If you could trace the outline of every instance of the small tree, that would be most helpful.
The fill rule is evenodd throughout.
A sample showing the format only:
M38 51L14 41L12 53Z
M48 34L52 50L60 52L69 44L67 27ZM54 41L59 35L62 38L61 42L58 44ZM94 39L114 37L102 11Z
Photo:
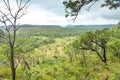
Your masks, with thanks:
M15 80L16 78L16 69L17 67L15 65L14 54L15 50L14 52L15 47L17 31L19 29L18 22L17 22L22 16L26 14L27 4L28 4L30 0L15 0L16 2L15 6L13 3L12 5L12 1L10 4L10 0L2 0L3 2L2 8L0 10L0 22L2 23L3 27L4 30L5 28L6 33L4 37L2 37L9 45L10 51L9 56L11 68L12 74L12 80Z
M86 32L86 34L85 34L81 37L80 41L75 41L79 43L74 44L74 48L76 48L80 50L80 49L83 50L90 50L96 53L101 60L105 63L107 63L106 52L106 45L108 41L108 35L107 37L108 32L105 30L100 30L102 31L98 30L95 32Z
M65 52L68 56L71 63L73 61L74 57L76 57L78 52L76 47L75 49L73 45L74 44L70 44L66 47Z

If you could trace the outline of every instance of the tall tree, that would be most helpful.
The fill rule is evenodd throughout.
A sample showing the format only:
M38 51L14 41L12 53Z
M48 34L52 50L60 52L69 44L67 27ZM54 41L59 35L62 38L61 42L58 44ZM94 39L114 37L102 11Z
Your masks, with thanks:
M17 33L16 35L18 29L19 29L18 21L22 16L26 14L26 10L29 2L31 1L29 0L14 0L15 4L15 5L11 2L9 1L11 0L2 0L2 4L0 8L0 22L2 23L3 27L4 30L5 28L5 34L6 32L5 36L1 37L5 40L6 40L9 45L10 50L9 53L10 51L9 55L11 56L9 56L11 68L12 74L12 80L15 80L16 78L16 69L17 67L15 65L15 58L14 60L15 50L16 37Z
M65 16L67 17L71 17L74 22L77 17L79 13L79 12L84 6L89 5L87 10L89 11L89 10L95 3L99 1L100 0L65 0L63 3L65 7ZM120 7L120 0L104 0L104 2L105 3L101 4L101 7L107 6L110 8L108 9L113 9L114 8L115 9L119 7Z

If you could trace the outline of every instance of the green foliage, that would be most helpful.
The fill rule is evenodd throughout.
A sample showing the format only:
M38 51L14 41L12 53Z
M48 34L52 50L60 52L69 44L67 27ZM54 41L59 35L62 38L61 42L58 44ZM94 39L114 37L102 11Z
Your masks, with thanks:
M114 56L120 57L120 31L119 24L118 22L117 27L114 28L113 27L111 31L112 35L111 35L109 43L107 45L109 49L109 51L113 53Z
M120 4L119 0L105 0L105 3L101 5L101 7L108 6L109 8L110 9L114 9L112 8L117 9L119 6L120 8Z
M108 44L107 46L109 47L109 51L110 51L116 56L120 57L120 39L113 38Z
M46 45L50 44L55 43L55 40L48 38L49 39L44 40L40 42L39 41L40 46Z
M2 37L3 39L5 34L4 31L0 29L0 42L1 44L3 42Z
M116 29L117 28L113 29L115 28L107 29L108 28L101 30L97 30L94 32L90 31L92 32L87 32L80 37L80 39L76 40L71 44L70 44L68 48L70 49L67 49L67 53L72 56L71 58L74 56L72 55L77 55L75 54L80 52L80 50L89 50L95 52L102 61L106 63L107 59L107 54L106 56L107 52L113 51L111 52L118 56L120 56L120 43L119 45L120 41L119 30L118 28Z
M55 38L62 38L72 36L79 36L83 33L87 31L91 31L89 30L84 29L86 30L83 29L82 31L82 29L72 28L73 29L69 28L46 28L42 27L44 28L39 27L41 28L37 27L33 28L34 27L29 27L27 28L21 28L19 32L17 33L19 34L23 33L24 35L35 36L37 37L38 35L38 37L41 36L47 37L52 39ZM29 31L33 30L32 31L32 32Z
M75 56L75 48L70 44L69 46L68 44L68 48L67 46L65 52L67 54L70 60L70 62L74 60L73 59Z
M101 30L93 31L88 30L84 30L73 28L36 28L30 27L32 28L21 28L18 32L18 36L15 47L15 58L16 62L15 63L17 67L17 75L16 79L19 80L55 80L53 79L60 80L116 80L120 78L119 73L120 73L119 69L120 63L119 64L120 60L118 57L115 57L117 49L119 46L120 40L119 33L119 29L115 27L115 28ZM11 76L11 74L9 66L9 59L5 58L8 57L7 53L9 52L9 48L6 44L0 43L0 71L0 79L10 80ZM100 48L95 42L94 44L93 40L100 44L101 44L102 41L105 41L105 43L107 51L107 59L108 63L107 65L103 65L103 64L98 57L99 56L93 53L95 52L88 50L84 50L81 48L85 47L90 49L93 48L99 52L102 56L101 46ZM30 67L30 71L25 64L25 60L27 62ZM90 31L88 32L85 31Z
M95 3L99 1L100 0L67 0L63 1L63 3L65 7L65 17L70 17L73 19L70 19L74 21L78 15L78 14L84 6L89 5L88 6L87 10L89 11L89 10L94 4ZM114 9L112 8L117 9L119 6L120 8L120 1L118 0L104 0L104 2L101 6L101 7L105 7L106 6L110 8L108 9ZM88 4L93 4L91 5Z

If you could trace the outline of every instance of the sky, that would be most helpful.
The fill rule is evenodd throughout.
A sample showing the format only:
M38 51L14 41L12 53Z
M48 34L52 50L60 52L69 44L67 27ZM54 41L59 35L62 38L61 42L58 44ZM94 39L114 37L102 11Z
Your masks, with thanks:
M91 8L89 12L86 9L86 7L82 8L82 9L79 14L75 22L69 21L64 17L65 13L64 8L65 8L63 4L62 5L63 0L31 0L31 1L27 10L27 14L22 17L19 22L21 23L19 24L25 24L42 25L67 25L71 24L82 25L86 25L103 24L115 24L119 22L120 20L120 8L119 8L115 10L110 10L106 7L102 8L100 8L100 6L103 0L100 0L100 2L98 2L93 6Z

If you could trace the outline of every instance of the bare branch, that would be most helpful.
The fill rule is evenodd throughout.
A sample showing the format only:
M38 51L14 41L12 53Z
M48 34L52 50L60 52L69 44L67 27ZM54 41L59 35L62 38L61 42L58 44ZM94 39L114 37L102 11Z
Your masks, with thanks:
M5 14L1 9L0 12L6 19L5 22L8 21L12 24L10 25L14 25L12 21L10 20L12 19L7 16L10 14Z
M5 6L5 10L1 10L0 8L1 17L0 15L1 18L0 21L4 26L6 29L6 33L7 31L6 37L3 38L8 42L10 50L9 52L10 52L8 56L9 56L11 69L12 73L12 80L15 80L16 76L16 72L17 66L15 64L15 57L14 59L15 55L14 57L15 50L16 36L17 34L16 33L19 28L17 26L17 20L20 19L24 14L25 16L25 11L27 7L27 5L30 0L26 0L25 2L22 0L16 0L16 5L12 10L11 5L13 4L10 4L9 0L3 0L4 6ZM24 60L27 67L30 69L30 68L26 61ZM13 11L14 9L15 7L15 11ZM17 5L17 10L16 8Z

